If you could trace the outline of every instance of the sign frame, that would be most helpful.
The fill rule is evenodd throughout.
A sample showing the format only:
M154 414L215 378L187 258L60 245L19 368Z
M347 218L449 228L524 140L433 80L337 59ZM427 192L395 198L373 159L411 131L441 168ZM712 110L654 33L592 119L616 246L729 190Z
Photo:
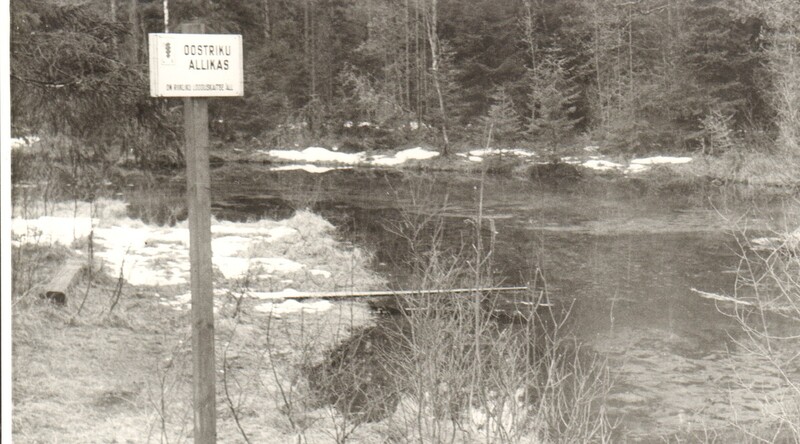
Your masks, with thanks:
M149 55L150 97L240 97L244 95L244 80L242 36L238 34L148 33Z

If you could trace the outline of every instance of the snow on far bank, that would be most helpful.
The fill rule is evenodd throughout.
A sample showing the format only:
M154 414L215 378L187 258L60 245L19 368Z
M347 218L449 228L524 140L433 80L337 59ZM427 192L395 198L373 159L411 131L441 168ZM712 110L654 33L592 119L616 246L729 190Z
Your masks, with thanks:
M316 174L326 173L326 172L342 168L330 167L324 167L311 164L307 164L299 165L293 164L291 165L285 165L272 168L271 167L271 171L293 171L300 170L305 171L309 173Z
M655 157L637 158L631 160L628 166L625 170L625 173L637 173L647 171L654 165L671 164L683 164L691 162L693 159L689 157L661 156L653 156Z
M390 157L382 155L374 156L370 163L374 165L383 166L393 166L402 164L410 160L427 160L441 155L437 152L428 150L418 147L414 148L408 149L397 152L394 156Z
M484 157L492 155L504 155L521 157L526 158L535 156L536 154L533 152L517 148L504 149L490 148L483 149L477 149L469 151L469 156L474 157Z
M567 156L560 159L564 163L583 166L583 167L600 171L620 171L626 174L643 172L649 170L653 165L668 164L683 164L693 161L691 157L658 156L643 158L635 158L631 160L627 166L620 163L614 162L604 159L599 156L589 156L587 160L573 156Z
M692 157L684 157L662 156L654 156L656 157L643 158L631 159L630 164L646 165L669 164L679 164L688 163L692 161Z
M614 170L623 168L623 165L613 162L605 160L599 159L591 159L585 161L580 164L583 166L592 169L602 171Z
M293 150L277 150L261 151L261 152L280 159L298 162L317 163L337 163L353 165L363 163L365 159L365 153L344 153L333 151L320 147L310 147L301 151Z
M400 165L410 160L425 160L439 156L438 152L429 150L419 147L412 148L400 151L391 156L380 154L369 158L365 152L351 153L343 153L319 147L310 147L301 151L295 150L271 150L267 151L261 150L259 152L279 159L298 162L306 162L306 165L290 165L275 167L272 171L303 170L312 173L324 173L335 168L315 166L315 164L330 164L392 166Z
M341 164L351 166L399 166L410 160L426 160L439 156L438 152L417 147L399 151L393 155L379 154L371 156L364 152L352 153L344 153L319 147L310 147L303 150L260 150L259 152L282 160L306 163L304 164L276 166L271 170L276 171L302 170L311 173L324 173L341 167L320 166L316 164ZM692 161L692 157L664 156L656 156L631 159L627 165L606 159L599 155L591 155L587 157L579 156L566 156L561 158L562 162L600 171L617 171L627 174L648 171L653 165L668 164L684 164ZM472 162L482 162L487 156L514 156L527 161L536 156L534 152L518 148L483 148L455 154ZM587 152L597 152L598 146L585 147Z

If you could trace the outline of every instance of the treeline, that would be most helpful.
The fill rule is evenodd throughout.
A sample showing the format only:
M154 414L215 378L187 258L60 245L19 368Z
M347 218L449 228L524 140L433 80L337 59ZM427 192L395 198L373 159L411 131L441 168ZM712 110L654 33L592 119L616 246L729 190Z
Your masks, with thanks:
M177 140L172 123L179 102L147 98L147 35L189 20L202 20L210 33L242 33L245 47L245 98L212 101L213 131L221 138L284 144L302 138L337 138L359 147L426 140L446 150L453 143L529 144L556 148L578 135L623 150L687 149L726 150L743 139L780 140L782 146L796 147L798 126L800 5L792 0L256 0L244 2L233 0L99 0L68 5L52 0L12 0L12 78L14 125L19 130L43 127L137 149L144 135L161 138L155 145Z

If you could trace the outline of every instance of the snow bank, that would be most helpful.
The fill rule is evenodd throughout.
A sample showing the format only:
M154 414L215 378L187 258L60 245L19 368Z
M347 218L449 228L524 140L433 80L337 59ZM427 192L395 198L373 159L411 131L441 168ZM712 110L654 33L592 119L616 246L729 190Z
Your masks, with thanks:
M309 313L316 313L329 310L332 306L331 302L326 300L308 301L287 300L279 303L268 302L255 306L253 310L260 312L270 314L273 316L278 316L285 314L302 312Z
M643 172L649 170L653 165L666 164L681 164L693 161L691 157L659 156L632 159L627 166L622 164L610 161L598 156L589 156L588 159L574 156L566 156L561 158L561 161L568 164L577 165L596 170L602 171L619 170L626 174Z
M331 278L332 274L332 273L326 270L316 269L312 269L308 272L313 276L320 276L326 279Z
M485 148L487 149L478 149L469 151L469 155L473 157L484 157L492 155L504 155L521 157L526 158L535 156L536 154L532 152L517 148L509 149Z
M256 311L278 315L297 312L313 313L328 310L332 304L324 300L282 301L300 293L293 289L285 287L298 281L311 295L338 288L344 280L357 289L374 287L382 281L365 267L368 257L357 248L342 249L330 233L334 228L327 220L308 212L299 211L292 218L279 222L268 220L244 223L212 221L212 260L215 271L215 296L223 296L230 293L267 301L257 306ZM112 277L120 276L135 286L170 286L165 293L174 294L175 290L185 291L190 278L189 245L189 232L185 223L172 227L151 226L118 213L120 204L113 202L108 207L89 211L81 208L75 217L64 214L75 214L73 208L59 208L58 215L31 219L16 218L11 221L15 244L32 243L43 245L57 243L70 246L74 240L93 235L95 257ZM169 297L156 295L159 303L177 310L185 310L192 299L188 292ZM87 217L92 213L113 215L104 219ZM224 303L225 297L214 301L217 309ZM243 277L249 277L245 289L240 287ZM280 291L259 291L261 287Z
M591 159L585 161L580 164L583 166L592 169L601 171L605 171L623 168L623 165L613 162L605 160L597 159Z
M307 163L303 165L291 165L279 166L272 169L274 171L304 170L310 173L324 173L336 168L316 166L315 163L358 165L393 166L400 165L410 160L425 160L439 156L438 152L416 147L400 151L392 156L382 155L375 155L370 160L365 152L353 153L342 153L318 147L311 147L301 151L295 150L280 150L258 151L279 159Z
M661 156L654 156L656 157L642 158L632 159L629 164L636 165L646 165L669 164L680 164L687 163L692 161L692 157L683 157Z
M402 164L410 160L427 160L439 156L438 152L427 150L420 147L416 147L414 148L408 149L401 151L390 157L382 155L374 156L370 163L373 165L382 166L394 166Z
M93 224L91 219L87 217L65 217L46 216L36 219L12 219L12 241L15 246L23 243L45 245L53 244L57 243L66 246L70 246L74 240L87 236L91 232Z
M342 153L330 150L320 147L309 147L302 151L292 150L269 150L265 154L281 159L300 162L315 163L339 163L353 165L361 163L365 160L365 153Z
M689 157L659 156L653 156L655 157L641 158L636 158L631 160L628 166L625 170L625 173L637 173L649 170L653 165L668 164L682 164L691 162L693 159Z
M150 285L154 286L187 284L189 279L189 231L185 223L174 227L162 227L146 225L139 221L126 218L116 220L114 226L105 226L96 219L84 217L48 216L35 219L12 219L12 230L15 244L26 243L45 245L58 243L69 247L76 239L87 237L92 232L95 245L95 256L103 261L112 275L121 274L131 285ZM212 238L213 265L228 279L240 278L250 271L254 270L270 274L289 274L302 270L305 266L295 261L279 257L253 257L254 246L264 242L274 242L297 234L299 230L270 221L261 221L250 223L215 222L212 226Z
M293 171L300 170L305 171L309 173L315 174L319 174L327 172L332 170L339 169L332 167L323 167L311 164L305 164L303 165L285 165L277 167L271 168L271 171Z

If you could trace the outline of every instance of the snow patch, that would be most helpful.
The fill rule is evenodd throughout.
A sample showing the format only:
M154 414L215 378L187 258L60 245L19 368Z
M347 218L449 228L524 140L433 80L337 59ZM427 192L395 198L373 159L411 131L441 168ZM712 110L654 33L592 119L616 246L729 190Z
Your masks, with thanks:
M270 150L266 152L270 156L290 161L311 163L320 162L340 163L353 165L363 162L365 157L365 153L342 153L333 151L320 147L309 147L302 151L292 150Z
M317 174L325 173L339 168L327 167L321 167L316 165L310 164L305 164L303 165L287 165L271 168L271 171L293 171L300 170L308 172L308 173Z
M91 232L96 246L95 255L113 276L121 275L132 285L144 285L151 286L187 284L189 279L189 231L185 223L172 227L162 227L146 225L139 221L126 218L114 218L112 227L107 225L111 222L86 217L47 216L36 219L12 219L13 241L18 245L23 243L44 245L58 243L69 247L75 239L86 238ZM295 235L299 230L271 221L260 221L251 223L213 222L211 231L214 235L212 242L213 262L226 278L238 278L251 269L260 269L268 273L288 274L302 270L305 265L284 258L262 257L249 257L253 243L270 242Z
M333 304L329 301L325 300L311 301L288 300L278 303L268 302L255 306L253 310L260 312L279 316L285 314L304 312L309 313L316 313L326 311L330 309Z
M213 254L221 256L235 256L241 254L246 254L251 244L251 239L243 236L224 236L211 240Z
M40 140L40 138L35 136L23 138L11 138L10 145L12 149L18 149L23 147L32 145Z
M378 155L374 156L371 162L373 165L382 166L395 166L404 163L404 160L398 158L392 157L388 157L384 155Z
M331 277L332 273L326 270L314 269L309 270L309 271L312 276L321 276L327 279Z
M684 157L662 156L653 156L655 157L633 159L630 161L631 165L646 165L669 164L679 164L688 163L692 161L692 157Z
M211 259L213 263L227 279L232 279L240 277L252 270L260 269L269 274L281 273L286 274L302 270L305 266L297 262L283 258L251 258L216 256Z
M373 157L372 164L382 166L393 166L402 164L409 160L424 160L433 158L439 156L438 152L427 150L420 147L417 147L409 149L398 152L392 157L388 157L381 155Z
M484 149L480 149L472 150L469 153L470 156L477 157L483 157L491 155L511 155L519 157L532 157L536 155L535 153L521 149L517 148L507 149L488 148Z
M625 169L625 173L634 173L632 174L643 172L648 170L651 168L647 165L639 164L631 164Z
M605 171L623 168L623 165L613 162L605 160L593 159L589 159L591 160L584 161L581 165L588 168L600 171Z
M66 246L70 246L75 239L87 236L91 232L93 224L91 219L86 217L60 217L47 216L36 219L12 219L12 232L15 238L15 246L21 243L42 244L53 244L57 243Z

